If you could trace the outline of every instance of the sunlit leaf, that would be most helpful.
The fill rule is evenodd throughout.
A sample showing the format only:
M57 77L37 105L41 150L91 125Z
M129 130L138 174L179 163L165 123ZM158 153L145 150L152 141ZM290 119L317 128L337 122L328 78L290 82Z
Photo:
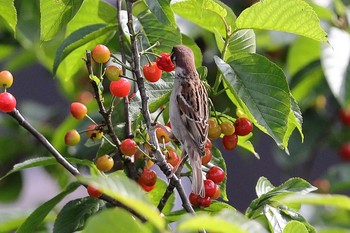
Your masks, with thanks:
M13 34L15 34L17 22L17 12L14 4L14 0L0 0L0 4L1 8L0 13L0 19L2 19L7 27L11 30Z

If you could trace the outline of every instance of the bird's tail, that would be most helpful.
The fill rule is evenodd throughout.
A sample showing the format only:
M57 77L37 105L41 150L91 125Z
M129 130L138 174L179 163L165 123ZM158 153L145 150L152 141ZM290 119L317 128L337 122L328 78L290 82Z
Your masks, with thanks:
M189 161L192 168L192 191L196 194L198 194L203 197L205 196L204 181L202 170L202 166L201 157L198 152L194 151L192 152L194 153L189 154Z

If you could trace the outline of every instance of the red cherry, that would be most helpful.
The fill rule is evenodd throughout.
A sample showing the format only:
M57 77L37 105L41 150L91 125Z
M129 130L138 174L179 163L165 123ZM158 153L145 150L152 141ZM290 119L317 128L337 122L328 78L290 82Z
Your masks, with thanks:
M13 82L13 78L12 74L8 71L6 70L4 70L0 72L0 87L3 87L8 88L12 86Z
M144 191L149 192L153 190L155 188L156 184L152 185L153 186L148 186L142 183L139 183L139 184L142 188Z
M168 163L172 165L174 167L175 167L179 164L180 160L179 156L178 155L175 151L168 151L165 155L165 157Z
M87 107L83 104L79 102L74 102L72 103L71 103L70 107L70 111L73 117L79 120L83 119L87 113Z
M209 197L204 197L198 196L198 205L203 208L209 207L211 203L211 198Z
M212 152L210 148L205 148L205 155L201 158L202 164L202 165L206 165L207 164L211 161L212 157Z
M342 123L346 125L350 125L350 107L346 109L340 109L339 112L339 118Z
M210 139L207 139L206 143L205 148L209 148L210 150L212 147L212 143Z
M14 96L8 92L5 92L0 94L0 111L5 112L11 112L15 109L16 105L16 100Z
M198 196L199 197L201 196L197 194L194 194L192 191L189 196L189 200L192 205L195 206L199 206L198 200Z
M215 166L211 167L208 171L206 175L206 178L211 180L215 183L217 184L223 181L225 177L225 173L224 170L219 167Z
M346 142L348 143L344 143L341 147L340 146L339 153L341 157L344 161L350 161L350 142Z
M92 51L92 58L98 63L107 63L109 61L110 57L110 50L105 45L99 44L95 46L95 47Z
M244 136L249 134L253 129L253 125L249 119L245 118L237 118L234 124L235 128L235 134L236 134L240 136Z
M135 154L137 150L137 143L132 139L128 138L124 140L123 140L120 145L120 150L122 153L123 154L127 156L131 156Z
M208 197L212 197L215 193L216 189L216 185L212 180L206 179L208 180L204 180L205 196Z
M164 71L169 72L173 71L175 69L175 65L172 63L171 58L171 54L167 53L163 53L159 56L162 56L156 58L156 63L159 69Z
M65 144L69 146L73 146L78 144L80 141L80 135L75 129L71 129L73 130L68 131L65 136Z
M215 200L219 198L221 193L220 187L217 185L216 184L215 193L211 198L211 199Z
M155 185L155 184L157 180L157 176L155 172L156 171L151 170L147 168L145 168L141 174L138 180L138 184L139 183L143 184L147 186L151 186Z
M147 63L144 65L143 70L144 76L147 81L152 82L156 82L161 78L162 74L162 72L158 67L155 62L151 62L151 64Z
M96 198L100 198L98 197L102 196L102 192L97 189L91 185L89 184L87 187L87 191L90 196Z
M128 80L124 78L121 78L117 81L112 81L110 84L110 91L114 96L122 98L127 96L130 92L131 88L131 85L129 81Z
M228 150L232 150L236 148L238 141L238 136L235 134L231 134L233 135L226 135L222 138L222 142L225 149Z

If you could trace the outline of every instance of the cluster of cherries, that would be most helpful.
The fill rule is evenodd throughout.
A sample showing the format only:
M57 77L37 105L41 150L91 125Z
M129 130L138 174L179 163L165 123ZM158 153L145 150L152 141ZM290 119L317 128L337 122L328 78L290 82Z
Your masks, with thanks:
M349 141L342 144L339 150L339 154L344 161L350 161L350 141ZM340 109L339 112L339 118L342 123L346 126L350 126L350 107L346 108L348 109Z
M0 90L1 92L3 88L4 90L4 92L0 93L0 111L5 112L11 112L15 109L16 105L16 100L14 96L11 93L7 92L7 88L9 88L12 86L13 82L13 76L10 71L4 70L0 72Z
M152 190L156 185L157 177L156 173L149 168L153 165L152 159L148 156L148 152L142 151L133 139L127 138L120 143L119 148L121 153L125 156L133 157L135 163L144 163L143 169L138 179L138 182L143 189L148 192ZM109 88L111 94L116 97L121 98L127 97L130 93L131 85L127 77L123 76L123 70L114 63L105 67L104 74L110 81ZM163 53L157 57L155 62L150 61L144 65L143 70L144 78L150 82L156 82L162 77L162 71L169 72L173 71L175 67L171 61L169 53ZM80 135L83 131L88 138L94 141L103 138L103 126L93 123L81 132L79 132L75 129L69 130L65 136L65 144L69 146L76 146L80 141ZM111 58L111 51L104 45L99 44L95 46L92 52L92 57L95 62L99 64L106 64ZM95 160L96 167L102 172L109 172L114 166L114 159L109 155L106 154L99 157ZM71 115L76 119L81 120L87 116L88 119L92 119L87 114L88 111L86 106L80 102L73 102L70 106ZM179 163L180 159L175 150L168 145L164 150L164 154L168 162L174 167ZM158 127L156 131L159 142L166 143L170 141L168 133ZM97 197L101 196L102 192L90 185L88 185L87 190L90 196ZM148 142L144 144L146 148L151 149Z

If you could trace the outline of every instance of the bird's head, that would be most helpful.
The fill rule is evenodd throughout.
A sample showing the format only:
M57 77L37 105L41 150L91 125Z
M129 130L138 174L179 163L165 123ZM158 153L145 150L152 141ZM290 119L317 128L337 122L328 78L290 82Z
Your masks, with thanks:
M182 69L188 72L195 70L196 70L195 66L194 55L192 51L189 47L182 45L176 45L178 46L174 46L173 49L171 53L171 59L173 63L176 67L176 69Z

